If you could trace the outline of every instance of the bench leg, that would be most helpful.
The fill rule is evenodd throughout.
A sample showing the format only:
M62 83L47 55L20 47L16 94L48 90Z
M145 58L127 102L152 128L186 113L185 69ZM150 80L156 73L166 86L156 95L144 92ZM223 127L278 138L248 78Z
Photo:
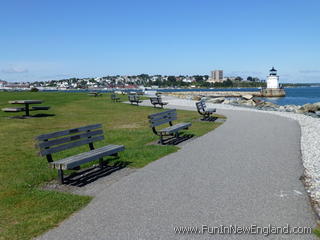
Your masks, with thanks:
M160 144L163 145L163 137L161 133L160 136Z
M179 132L176 132L175 134L175 138L178 139L179 137Z
M103 158L100 158L99 161L99 168L103 168Z
M62 169L58 169L58 183L60 184L64 184L63 170Z

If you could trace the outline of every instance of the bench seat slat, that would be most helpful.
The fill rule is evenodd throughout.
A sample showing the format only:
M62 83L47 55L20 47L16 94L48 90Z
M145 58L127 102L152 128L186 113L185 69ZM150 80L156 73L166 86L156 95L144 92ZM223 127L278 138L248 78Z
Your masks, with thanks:
M53 162L50 163L53 168L63 169L64 170L71 169L85 163L107 156L111 155L124 150L124 146L122 145L108 145L103 147L83 153L66 158Z
M57 146L58 147L53 147L48 149L44 149L40 150L40 155L43 156L54 153L69 149L75 147L91 143L97 141L103 140L104 138L103 134L102 136L100 136L89 138L82 140L69 143Z
M179 130L184 129L185 129L191 126L191 123L179 123L174 125L160 130L159 132L164 133L168 133L168 134L179 131Z
M100 124L93 124L95 125L90 125L83 127L77 128L61 131L56 132L52 133L46 134L41 135L36 138L38 140L47 140L51 138L54 138L64 136L71 134L79 133L82 132L95 129L102 128L102 125Z
M210 113L216 112L216 109L214 108L209 108L204 111Z

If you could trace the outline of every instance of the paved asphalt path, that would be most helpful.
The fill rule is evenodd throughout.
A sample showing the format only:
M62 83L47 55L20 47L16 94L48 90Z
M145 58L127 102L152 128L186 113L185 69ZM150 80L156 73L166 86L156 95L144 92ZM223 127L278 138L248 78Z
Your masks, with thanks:
M249 226L253 224L264 226L271 224L275 226L282 226L286 225L314 227L317 222L305 192L303 185L299 179L303 172L300 151L300 129L297 122L271 114L242 111L217 111L227 116L227 121L221 126L215 130L182 146L181 150L160 159L106 187L99 190L97 195L89 205L60 224L60 226L42 235L39 239L97 239L101 240L106 239L114 240L123 239L133 240L172 239L266 239L263 235L227 235L195 234L183 235L174 233L174 227L181 226L213 226L228 225ZM270 235L267 239L314 239L314 235Z

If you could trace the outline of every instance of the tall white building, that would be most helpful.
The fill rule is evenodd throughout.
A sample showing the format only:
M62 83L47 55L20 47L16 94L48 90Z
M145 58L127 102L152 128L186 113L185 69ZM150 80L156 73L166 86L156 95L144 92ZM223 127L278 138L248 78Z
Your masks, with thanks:
M211 71L211 75L209 79L206 81L209 82L213 83L218 82L223 82L223 70L213 70L215 71Z
M268 77L267 78L267 89L279 89L279 76L277 76L277 70L272 67L272 70L271 68L270 73Z

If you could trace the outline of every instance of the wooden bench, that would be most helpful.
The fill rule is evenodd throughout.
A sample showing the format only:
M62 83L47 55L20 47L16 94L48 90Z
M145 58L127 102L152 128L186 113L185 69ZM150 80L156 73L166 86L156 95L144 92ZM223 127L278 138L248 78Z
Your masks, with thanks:
M172 121L176 120L177 118L177 113L175 109L171 109L173 110L170 110L158 113L152 114L148 116L150 125L154 133L160 137L160 144L164 144L164 137L167 136L172 136L176 138L177 140L179 137L179 132L182 130L187 129L193 124L189 123L180 123L173 125ZM156 130L156 127L160 125L166 124L167 122L170 126L160 130Z
M140 96L139 96L135 94L129 94L128 96L128 100L129 100L131 104L136 103L138 106L139 104L139 103L143 102L140 100Z
M99 165L102 169L103 165L103 157L108 156L117 156L118 152L123 151L125 146L121 145L109 145L99 148L95 149L93 144L94 142L103 140L104 138L103 132L101 124L95 124L67 130L46 134L41 135L36 138L37 142L37 146L40 150L39 152L40 156L46 156L48 162L51 167L58 170L58 180L60 184L64 184L63 170L78 170L82 164L97 160L99 160ZM82 153L55 161L53 161L52 154L76 147L80 146L88 144L90 151Z
M120 97L119 97L114 93L112 93L111 96L111 100L115 102L119 102L120 101Z
M155 108L157 104L158 105L162 108L163 108L163 106L168 104L168 102L163 102L161 97L150 97L150 101L152 105L154 105Z
M198 113L204 117L200 120L207 121L211 121L213 118L211 116L215 111L216 113L216 109L214 108L207 108L206 105L205 101L201 100L203 101L196 102L197 111L200 112Z

